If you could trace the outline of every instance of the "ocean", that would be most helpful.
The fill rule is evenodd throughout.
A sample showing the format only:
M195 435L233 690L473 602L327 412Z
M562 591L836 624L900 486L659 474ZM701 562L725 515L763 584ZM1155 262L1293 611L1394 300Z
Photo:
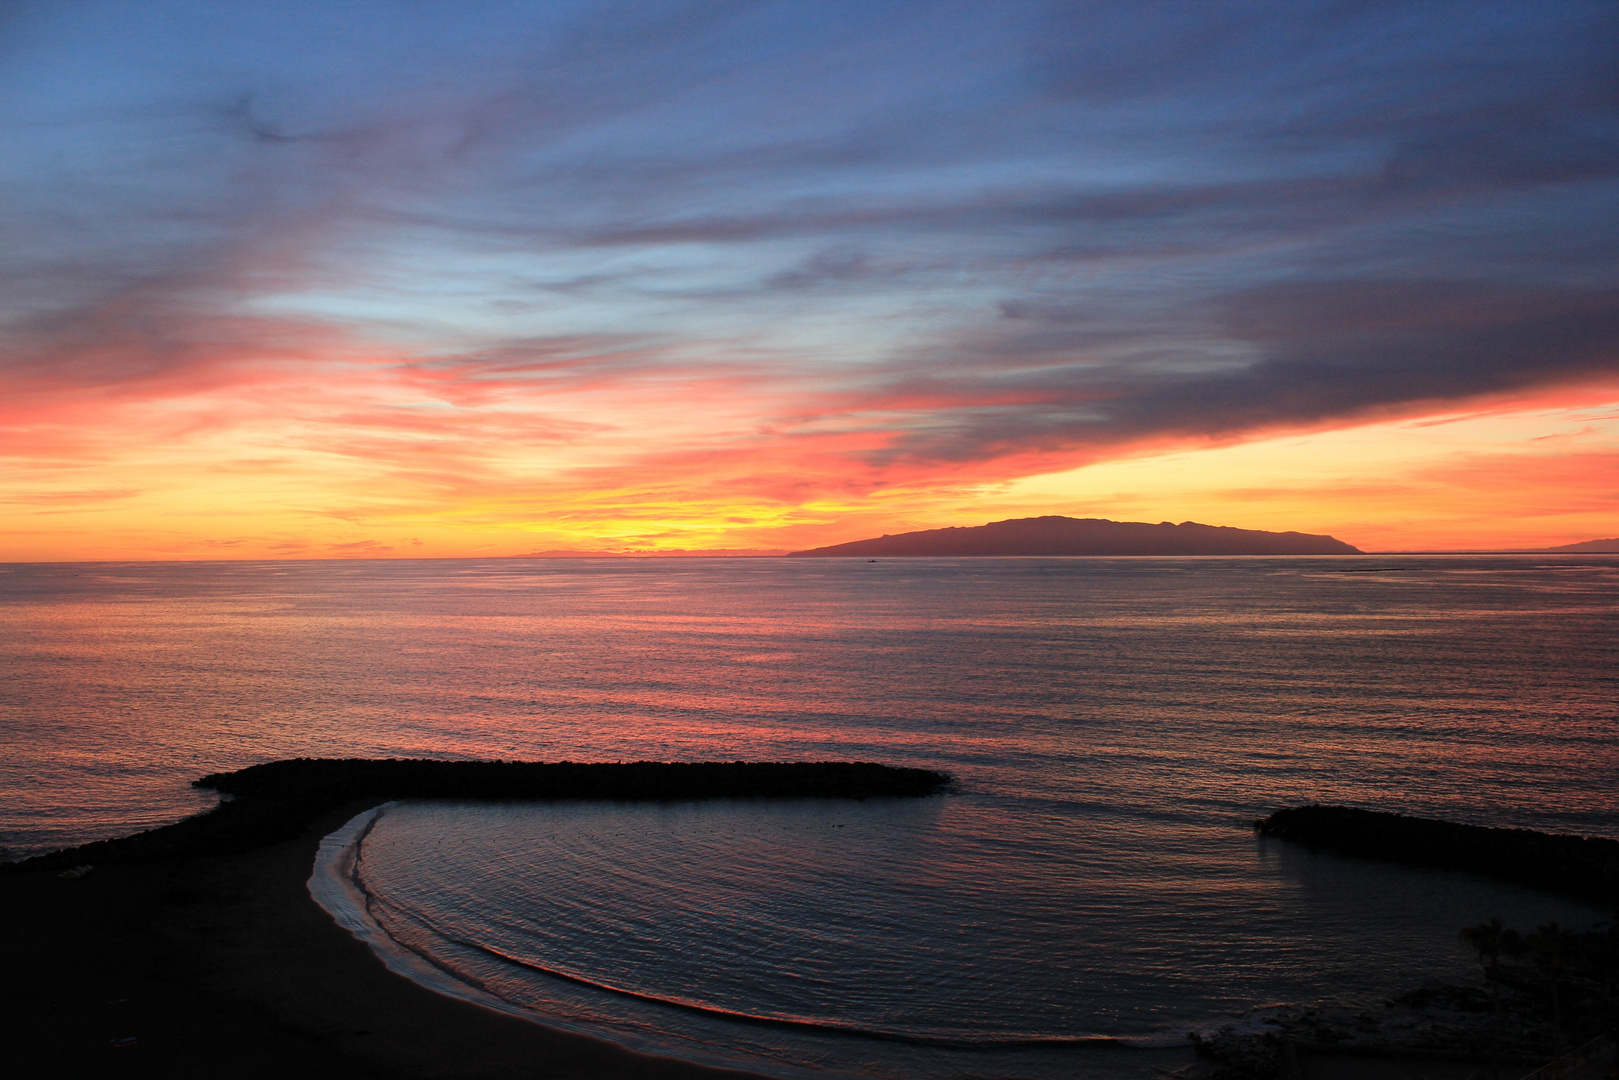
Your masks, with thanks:
M172 821L212 804L187 781L204 773L290 756L414 756L551 760L870 760L943 769L957 778L950 794L921 800L514 805L406 803L388 807L348 838L361 910L382 932L379 944L456 992L637 1047L782 1075L985 1076L1147 1075L1166 1066L1153 1052L1280 1002L1378 1001L1429 978L1477 978L1456 931L1498 913L1516 925L1589 923L1601 913L1535 891L1447 873L1346 859L1254 837L1249 822L1278 807L1323 801L1487 824L1619 837L1619 557L1373 556L1324 558L495 560L0 565L0 844L10 858Z

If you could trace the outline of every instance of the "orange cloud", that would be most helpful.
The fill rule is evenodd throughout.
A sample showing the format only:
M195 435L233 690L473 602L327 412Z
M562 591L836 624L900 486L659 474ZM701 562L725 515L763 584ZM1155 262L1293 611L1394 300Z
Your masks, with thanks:
M1517 546L1585 539L1612 517L1614 387L1565 373L1537 386L1490 389L1459 413L1453 399L1375 402L1324 416L1307 409L1201 414L1180 389L1161 415L1129 420L1134 395L1156 400L1180 380L1149 382L1115 368L1031 368L1003 384L985 375L930 376L894 368L843 368L813 379L792 362L763 356L693 361L691 342L658 343L622 334L539 339L443 356L422 356L310 318L134 315L113 304L70 333L43 336L0 371L0 503L8 507L0 551L8 559L519 554L544 549L791 549L887 532L1030 513L1077 513L1331 532L1364 547ZM1126 411L1088 432L1080 419L1089 407ZM1100 491L1098 477L1137 470L1129 490ZM1352 444L1367 460L1357 468L1332 447ZM1191 376L1222 394L1220 374ZM1291 465L1314 461L1304 478Z

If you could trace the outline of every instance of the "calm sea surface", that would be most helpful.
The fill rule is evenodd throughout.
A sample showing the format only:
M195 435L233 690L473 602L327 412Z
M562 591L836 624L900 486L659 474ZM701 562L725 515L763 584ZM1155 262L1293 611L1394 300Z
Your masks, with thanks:
M0 565L0 841L9 857L172 821L210 803L185 783L201 773L295 755L403 755L587 760L856 758L947 769L959 779L954 794L915 802L508 805L401 804L382 813L361 847L360 872L375 917L401 942L472 985L547 1016L637 1045L787 1074L813 1069L887 1076L1054 1076L1158 1067L1093 1039L1162 1046L1271 1002L1382 998L1433 975L1467 977L1456 929L1498 913L1519 924L1589 922L1596 913L1532 892L1448 874L1345 860L1253 838L1246 822L1277 807L1323 800L1475 822L1619 837L1619 558L1387 557L1357 558L897 560L592 560Z

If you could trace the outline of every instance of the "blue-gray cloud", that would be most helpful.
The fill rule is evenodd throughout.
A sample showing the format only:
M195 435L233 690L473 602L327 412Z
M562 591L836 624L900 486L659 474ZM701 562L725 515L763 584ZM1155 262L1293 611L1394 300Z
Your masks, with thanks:
M1619 10L1608 2L1024 3L518 3L462 4L54 3L8 5L0 129L11 151L0 165L0 376L100 387L203 366L223 334L237 359L276 317L399 342L442 362L522 353L524 341L655 341L646 364L722 339L800 382L821 373L850 410L919 401L892 454L954 462L1034 449L1083 451L1160 435L1221 436L1613 374L1619 224ZM582 353L574 362L586 379L603 361Z

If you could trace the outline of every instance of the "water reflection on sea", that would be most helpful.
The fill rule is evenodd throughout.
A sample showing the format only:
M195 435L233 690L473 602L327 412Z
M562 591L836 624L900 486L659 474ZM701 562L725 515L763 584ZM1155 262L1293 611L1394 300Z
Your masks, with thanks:
M377 888L423 916L457 885L538 913L534 918L465 911L502 922L515 950L601 942L565 962L617 971L664 996L708 987L731 1004L770 1000L757 980L793 981L837 997L861 1026L985 1024L1024 1033L1146 1034L1320 983L1351 984L1366 967L1351 945L1383 919L1388 965L1446 955L1475 885L1411 879L1378 884L1246 834L1244 821L1280 806L1320 800L1495 824L1619 836L1610 778L1619 770L1619 559L1596 557L1371 557L1365 558L897 560L580 560L0 566L1 842L16 854L159 824L204 805L184 782L205 772L300 754L599 759L857 758L946 768L961 780L958 795L829 821L829 808L402 809L377 828L370 863ZM842 941L852 913L890 927L864 952L892 999L904 956L936 947L926 984L901 994L918 1003L977 1003L947 1015L864 1000L810 973L742 971L700 927L782 924ZM651 934L569 926L570 911L642 928L673 896L705 916ZM778 1007L825 1020L826 998L787 996ZM1023 985L981 977L994 964L1039 975ZM666 963L670 950L691 961L683 976ZM850 961L828 945L828 972ZM605 946L638 941L628 959Z
M1145 1076L1190 1046L1186 1034L1244 1020L1258 1006L1333 1000L1380 1012L1383 999L1436 977L1473 981L1477 968L1457 942L1457 929L1498 914L1514 925L1588 925L1602 913L1526 889L1454 874L1340 858L1253 836L1229 823L1122 808L1081 807L971 791L929 800L873 800L864 804L723 802L659 806L574 803L551 806L408 803L387 809L364 841L359 875L373 916L400 943L499 998L634 1046L783 1075L815 1069L860 1075L1014 1077Z

